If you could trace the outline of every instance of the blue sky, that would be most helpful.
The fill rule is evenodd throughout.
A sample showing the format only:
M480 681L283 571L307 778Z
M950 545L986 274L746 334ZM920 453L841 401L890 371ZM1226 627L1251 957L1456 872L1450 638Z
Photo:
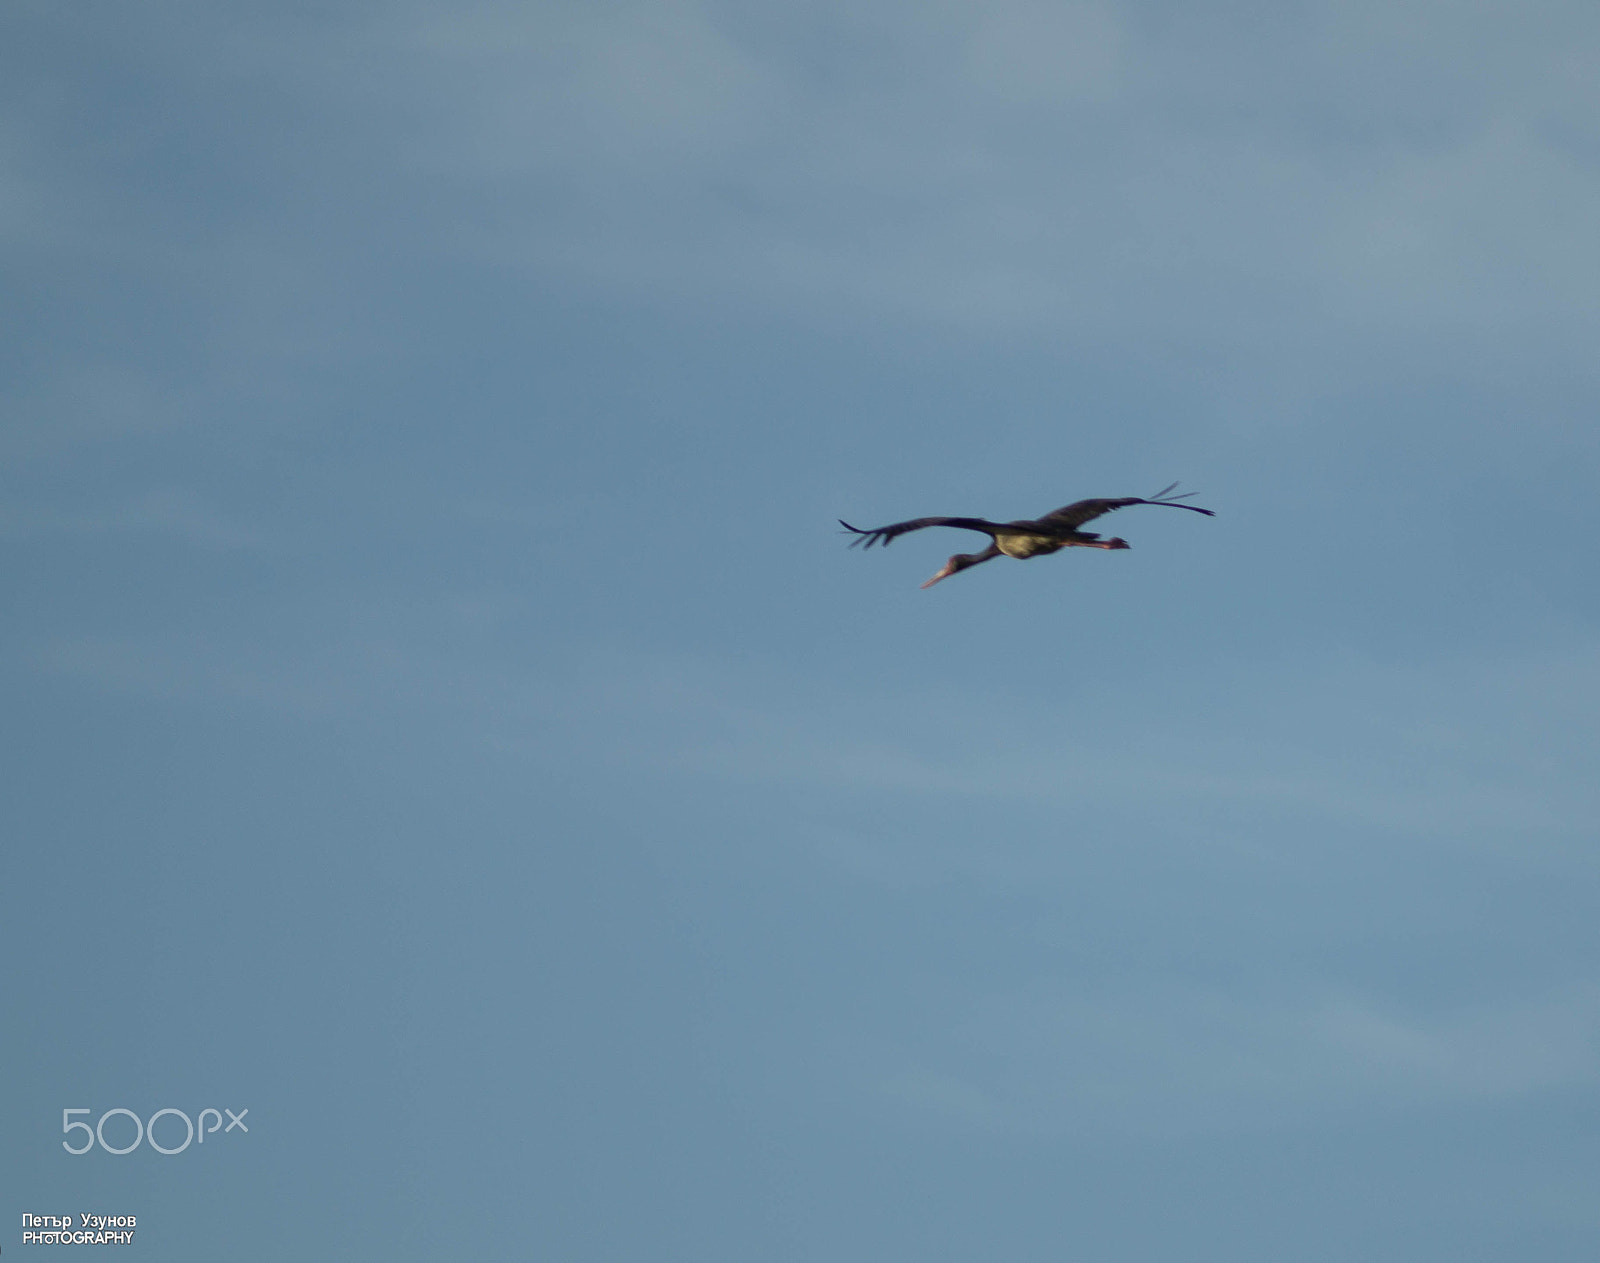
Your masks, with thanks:
M0 16L0 551L5 577L0 1245L21 1251L21 1213L135 1214L150 1257L618 1260L1591 1260L1600 1241L1599 509L1600 11L1581 4L562 4L17 4ZM970 537L935 532L849 553L834 519L870 526L933 513L1028 517L1083 496L1149 494L1178 478L1216 518L1129 508L1108 527L1134 547L988 565L924 592L917 586ZM175 1155L62 1152L61 1110L248 1108L250 1125Z

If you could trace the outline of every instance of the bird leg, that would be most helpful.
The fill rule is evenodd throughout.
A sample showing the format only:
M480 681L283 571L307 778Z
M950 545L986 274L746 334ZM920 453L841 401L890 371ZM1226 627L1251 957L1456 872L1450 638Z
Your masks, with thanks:
M1047 551L1054 551L1058 548L1081 547L1114 550L1127 549L1131 547L1127 542L1119 537L1114 537L1108 540L1104 540L1097 538L1069 538L1060 541Z

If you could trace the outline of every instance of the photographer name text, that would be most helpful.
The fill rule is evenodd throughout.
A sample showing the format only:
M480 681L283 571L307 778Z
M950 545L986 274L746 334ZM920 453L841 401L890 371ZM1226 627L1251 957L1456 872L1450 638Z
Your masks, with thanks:
M110 1216L81 1213L76 1227L71 1213L63 1216L33 1214L24 1212L22 1216L23 1244L132 1244L137 1216Z

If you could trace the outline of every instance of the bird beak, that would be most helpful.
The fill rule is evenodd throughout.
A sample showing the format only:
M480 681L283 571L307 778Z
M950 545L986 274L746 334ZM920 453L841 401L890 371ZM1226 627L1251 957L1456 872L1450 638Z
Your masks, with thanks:
M954 567L947 565L920 586L923 589L929 588L943 579L949 576L955 572Z

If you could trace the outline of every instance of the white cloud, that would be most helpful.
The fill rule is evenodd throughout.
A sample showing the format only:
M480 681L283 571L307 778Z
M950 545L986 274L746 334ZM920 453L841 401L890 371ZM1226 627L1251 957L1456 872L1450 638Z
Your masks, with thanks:
M922 691L911 697L832 696L811 689L804 704L753 706L718 689L708 698L689 693L681 702L692 715L717 716L715 723L694 722L673 757L677 766L731 778L877 790L893 794L969 796L1023 804L1128 804L1164 800L1373 826L1421 836L1452 837L1549 831L1578 835L1600 817L1592 744L1584 738L1585 709L1600 703L1600 653L1583 649L1516 660L1464 660L1407 668L1306 661L1231 669L1195 687L1226 704L1173 701L1170 713L1194 719L1155 718L1114 695L1078 699L1075 723L1062 727L1055 707L1011 698Z
M88 213L119 198L107 175L46 160L69 149L49 126L13 119L0 150L29 155L23 220L53 219L57 249L75 239L215 284L213 299L242 346L349 342L336 265L375 223L397 226L396 248L527 272L558 285L781 311L832 327L917 329L1237 357L1254 383L1293 363L1296 390L1329 392L1428 357L1451 364L1556 355L1584 373L1600 315L1600 247L1589 228L1600 208L1595 78L1600 23L1573 7L1485 5L1464 12L1427 3L1290 10L1256 26L1117 3L879 4L791 11L768 5L618 2L603 5L409 4L266 31L208 16L194 32L130 31L120 54L196 94L233 83L297 114L292 134L239 135L228 179L246 175L262 196L218 201L235 218L208 227L206 245L180 239L159 212L127 225ZM343 207L337 231L300 234L274 248L276 215L324 200Z
M861 1033L829 1037L829 1056L847 1065L859 1086L965 1124L1007 1130L1050 1132L1087 1129L1150 1134L1270 1127L1326 1111L1507 1099L1592 1081L1600 1065L1600 985L1585 985L1527 1000L1488 999L1430 1011L1342 993L1306 998L1186 989L1120 990L1114 999L1079 993L1064 984L1045 984L941 1008L949 1025L934 1024L914 1048Z
M0 398L12 418L0 446L19 457L83 442L101 442L132 434L151 434L181 428L188 414L190 401L179 391L163 385L152 372L126 363L82 359L70 367L60 366L48 377L29 386L15 387Z
M432 161L451 169L465 159L498 173L527 172L593 182L606 168L633 167L642 175L721 156L751 136L774 90L774 82L692 2L645 6L546 6L536 11L513 5L481 5L463 10L421 12L405 39L430 63L431 81L453 108L423 129Z
M142 533L173 535L207 548L221 550L257 546L262 534L189 493L170 489L154 490L111 505L69 508L60 505L0 504L0 538L19 539L58 534L83 535Z
M593 650L554 671L504 658L486 660L473 638L529 601L463 592L439 596L427 611L359 605L303 615L298 634L309 649L298 659L277 645L67 642L46 654L52 665L111 685L357 713L414 713L468 726L473 737L536 763L602 757L607 765L750 785L859 791L926 802L970 800L1025 809L1172 810L1266 827L1292 817L1299 831L1337 826L1487 848L1585 836L1600 815L1600 770L1587 731L1600 697L1600 652L1588 648L1516 659L1465 659L1406 668L1302 660L1229 667L1193 685L1208 701L1172 697L1168 713L1153 717L1111 683L1104 696L1080 695L1064 728L1056 704L955 689L885 692L776 677L693 659ZM158 513L162 525L210 534L223 527L194 508L169 504ZM817 839L836 858L853 845L847 838ZM870 870L894 864L881 856L860 860ZM899 857L915 867L932 854Z
M459 19L430 14L421 29L438 106L429 146L469 184L481 178L488 212L471 216L470 248L512 261L626 285L777 303L850 320L852 310L980 329L1133 331L1203 339L1257 335L1287 321L1362 337L1376 330L1494 328L1558 319L1593 327L1600 252L1585 229L1600 202L1600 178L1545 121L1581 118L1594 90L1581 77L1547 70L1572 64L1573 45L1600 45L1594 24L1517 22L1519 37L1502 48L1499 10L1465 21L1415 5L1400 19L1344 26L1342 42L1301 14L1236 43L1222 30L1187 31L1183 40L1129 7L1015 3L941 11L936 19L889 7L870 25L816 23L872 63L874 74L830 77L726 7L616 5L594 13L480 8ZM1430 95L1446 92L1460 121L1434 127ZM1431 56L1430 38L1447 29L1460 56ZM1469 58L1487 59L1494 73L1461 74Z
M974 85L1003 99L1019 102L1102 101L1115 97L1121 81L1120 65L1124 33L1113 9L1099 4L1050 4L1027 2L984 6L978 16L978 29L970 47L970 76Z

